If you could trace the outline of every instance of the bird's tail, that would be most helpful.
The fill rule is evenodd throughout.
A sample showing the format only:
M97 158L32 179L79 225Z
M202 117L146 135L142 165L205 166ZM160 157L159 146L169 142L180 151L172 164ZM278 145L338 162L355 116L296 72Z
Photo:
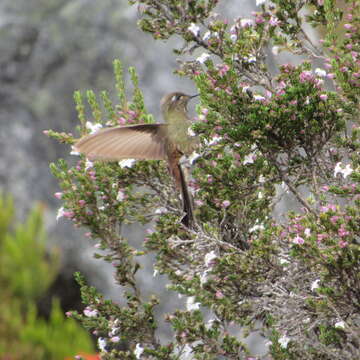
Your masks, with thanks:
M185 226L189 228L193 228L194 226L194 219L192 201L191 197L189 193L184 173L182 169L180 164L179 163L177 164L178 168L181 191L183 203L183 209L185 214L181 221Z
M185 214L181 221L185 226L189 228L193 228L194 224L195 224L193 212L192 199L189 193L187 184L185 176L182 168L180 162L181 154L177 150L172 154L171 161L168 162L169 172L173 176L177 190L181 192L183 204L183 210Z

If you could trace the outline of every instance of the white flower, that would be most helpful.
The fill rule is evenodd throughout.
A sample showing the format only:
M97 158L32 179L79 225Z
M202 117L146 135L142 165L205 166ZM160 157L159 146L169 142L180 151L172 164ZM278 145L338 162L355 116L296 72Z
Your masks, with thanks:
M155 277L159 274L159 270L158 269L154 269L153 273L153 277Z
M315 74L321 77L325 77L327 74L325 70L320 68L316 68L315 70Z
M316 279L316 280L312 282L311 287L311 291L314 291L319 288L320 279Z
M352 169L350 164L347 164L345 168L342 173L344 177L345 178L353 172L353 169Z
M134 354L136 357L136 359L140 359L142 354L144 350L138 342L136 345L135 351L134 349Z
M191 137L197 136L196 135L196 134L190 126L187 130L188 135Z
M287 193L289 192L289 189L286 183L283 181L280 185L283 191Z
M121 328L115 327L113 328L112 329L108 334L110 338L111 337L112 337L118 334L120 329Z
M243 161L243 165L250 164L254 163L255 158L255 154L251 153L245 156Z
M60 207L57 212L56 220L58 221L60 218L64 216L64 211L65 213L64 207Z
M167 212L167 209L164 207L159 207L161 208L157 208L155 211L155 214L162 214Z
M264 226L261 224L257 224L255 225L251 228L249 229L249 233L251 233L257 231L264 230Z
M210 57L210 55L204 52L205 53L203 53L195 60L198 62L202 64L204 64L206 60L207 61Z
M231 33L230 38L232 42L236 42L237 38L237 35L236 34L232 34Z
M350 164L347 164L344 169L343 167L342 169L341 162L338 162L335 167L334 172L334 177L336 177L338 173L342 174L344 178L345 178L350 175L353 171Z
M129 167L127 168L129 168L133 166L136 161L135 159L125 159L118 162L118 163L121 168Z
M210 146L215 145L222 140L222 137L215 135L217 136L215 136L209 141L204 142L206 143L206 145Z
M195 151L188 157L188 159L191 165L200 157L200 154Z
M240 23L241 27L248 27L253 25L254 23L255 22L251 19L248 19L244 18L240 20Z
M70 155L78 156L81 154L77 151L76 151L74 146L71 146L71 150L72 149L70 153Z
M86 308L85 308L83 312L85 316L90 317L97 317L98 315L98 311L96 309L92 309L88 307Z
M335 323L334 327L335 325L335 329L336 328L344 329L345 327L345 322L343 321L337 321L339 322Z
M282 336L282 337L278 339L278 342L282 348L286 349L288 344L289 343L291 339L285 335Z
M273 46L272 49L273 56L274 54L275 56L279 54L280 50L280 47L278 46Z
M279 258L281 259L279 261L281 265L285 265L289 264L289 261L283 258Z
M258 182L259 180L259 183L265 183L266 179L262 174L259 176Z
M306 237L310 237L311 233L311 232L310 228L306 228L304 231L304 233Z
M120 202L124 200L125 199L125 195L123 191L121 190L119 190L116 197L116 200Z
M101 351L105 351L106 353L106 347L107 343L105 338L100 338L102 337L98 338L98 346Z
M200 31L199 25L198 27L195 23L191 23L191 24L188 28L188 30L194 34L194 36L198 36Z
M86 171L93 167L93 162L87 159L85 165L85 169Z
M266 2L266 0L256 0L256 6L260 6Z
M90 130L90 134L92 134L96 132L100 129L102 128L102 124L98 123L93 124L92 122L88 121L87 121L85 125L88 130Z
M217 255L216 255L214 250L212 250L212 251L206 254L204 260L205 266L208 267L209 267L209 266L213 260L217 258Z
M250 63L255 63L256 61L256 57L253 55L249 56L250 57L244 56L243 59L246 63L252 64Z
M208 281L208 274L209 270L204 271L202 274L201 273L199 280L200 278L200 284L203 285Z
M266 100L265 99L265 97L261 95L255 95L253 96L255 100L260 101Z
M204 34L203 39L205 41L206 41L211 37L211 33L212 32L208 31Z
M195 296L191 296L193 297L188 297L186 303L186 307L187 311L191 311L198 310L200 308L200 304L199 302L195 302Z
M263 193L260 191L258 194L258 199L262 199L263 197Z

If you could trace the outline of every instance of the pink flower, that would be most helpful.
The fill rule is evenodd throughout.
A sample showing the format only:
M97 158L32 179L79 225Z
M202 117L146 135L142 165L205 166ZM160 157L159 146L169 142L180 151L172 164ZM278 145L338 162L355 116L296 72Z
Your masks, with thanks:
M311 71L304 71L300 74L299 79L300 77L300 82L305 82L310 81L314 79L314 76Z
M317 240L320 242L324 239L328 237L328 235L326 234L318 234L317 236Z
M346 230L342 225L338 230L338 234L340 237L344 237L349 235L350 233L350 232Z
M345 25L344 23L344 28L347 30L351 30L352 29L352 25L348 23L346 23Z
M83 312L85 316L90 317L97 317L98 315L98 311L95 309L89 308L91 307L86 307Z
M338 242L340 248L344 248L348 246L348 243L346 241L340 240L339 243Z
M269 24L272 26L277 26L280 22L278 18L273 16L272 15L269 21Z
M223 76L229 71L230 67L226 64L223 64L219 66L219 75L222 77Z
M116 343L120 341L120 337L119 336L115 336L110 339L112 341L110 342Z
M56 192L54 195L57 199L61 199L63 195L63 193L61 192Z
M336 224L336 222L341 218L339 216L335 215L331 217L330 218L330 222L334 224Z
M86 201L84 200L79 200L78 202L79 206L83 207L86 203Z
M336 211L336 205L332 204L328 204L327 206L321 206L320 209L321 212Z
M240 20L240 25L242 28L246 28L252 26L254 22L253 21L252 19L244 19L246 18Z
M324 0L318 0L317 2L319 6L323 6L324 4Z
M69 219L73 218L75 214L74 213L73 211L64 211L63 215L64 217Z
M302 245L304 243L304 239L302 237L298 236L296 236L293 240L292 242L295 244L300 245Z
M322 94L319 96L322 101L326 101L328 98L327 94Z
M255 20L256 24L261 24L265 22L265 20L260 14L256 16Z
M329 190L329 186L325 185L321 187L321 190L325 192L327 192Z
M222 207L224 208L228 208L226 207L230 206L231 202L228 200L224 200L222 203Z
M124 117L120 117L118 120L119 125L125 125L127 121Z
M220 299L224 298L224 294L219 290L217 292L216 290L215 297L219 299Z

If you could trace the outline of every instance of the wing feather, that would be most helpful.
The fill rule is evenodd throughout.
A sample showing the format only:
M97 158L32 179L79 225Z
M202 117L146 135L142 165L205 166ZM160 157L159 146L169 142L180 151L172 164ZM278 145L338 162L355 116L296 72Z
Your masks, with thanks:
M88 135L80 139L74 146L75 150L86 155L89 159L96 160L102 160L115 161L128 158L135 159L158 160L166 159L165 143L166 131L166 124L143 124L139 125L134 125L104 129L92 134Z

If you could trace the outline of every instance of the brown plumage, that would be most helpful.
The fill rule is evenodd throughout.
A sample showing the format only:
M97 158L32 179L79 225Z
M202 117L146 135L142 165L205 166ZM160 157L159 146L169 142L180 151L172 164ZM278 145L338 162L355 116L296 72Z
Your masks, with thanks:
M167 160L170 174L173 176L176 187L182 193L183 204L185 215L181 222L188 227L192 227L194 223L191 200L186 183L184 174L179 161L183 154L188 155L194 150L195 146L194 139L190 138L187 132L191 122L187 114L187 105L189 100L194 97L180 92L175 92L164 96L161 101L161 110L166 124L146 124L123 126L111 128L103 129L93 134L85 136L75 144L75 150L86 155L91 160L116 161L124 159L163 160Z

